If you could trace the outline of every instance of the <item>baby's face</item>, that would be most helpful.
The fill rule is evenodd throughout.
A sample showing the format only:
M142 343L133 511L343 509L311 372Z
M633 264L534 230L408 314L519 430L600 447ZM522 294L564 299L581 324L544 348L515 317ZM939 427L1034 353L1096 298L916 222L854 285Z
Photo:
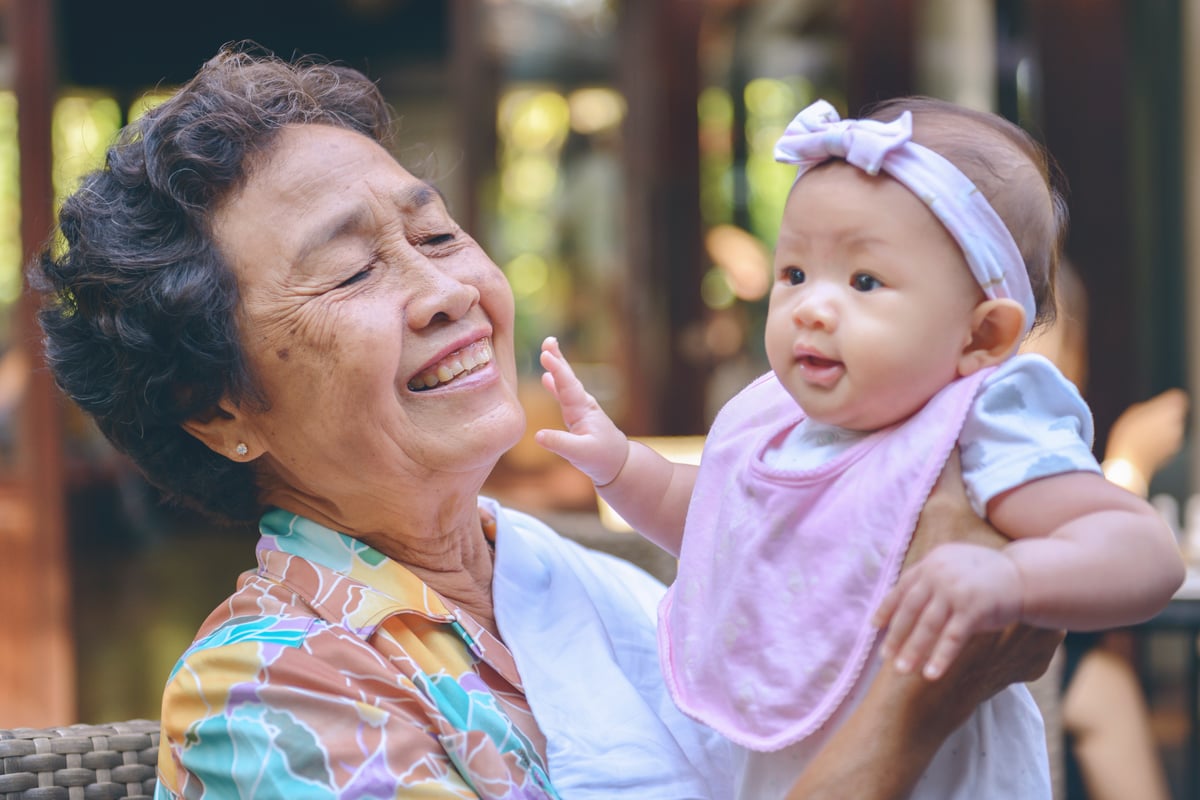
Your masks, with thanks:
M766 355L783 385L809 416L820 422L860 430L874 430L907 418L959 373L959 360L971 340L973 311L984 298L954 240L923 202L903 185L881 173L873 177L846 163L835 161L806 173L790 191L775 252L774 281L765 333Z

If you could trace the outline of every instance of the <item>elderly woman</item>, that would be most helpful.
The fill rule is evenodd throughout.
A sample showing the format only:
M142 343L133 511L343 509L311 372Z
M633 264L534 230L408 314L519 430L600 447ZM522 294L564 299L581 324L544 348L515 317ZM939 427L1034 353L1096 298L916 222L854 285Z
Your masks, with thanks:
M47 248L30 273L46 296L41 316L48 358L60 386L167 496L225 520L259 519L258 567L242 576L233 595L210 615L168 679L163 701L158 797L727 798L738 760L729 744L681 715L668 701L658 667L652 619L663 587L625 562L582 549L531 518L478 495L491 469L524 432L513 349L514 298L500 270L450 216L438 191L399 165L384 146L391 122L377 87L356 71L312 60L288 63L242 46L220 52L174 97L130 126L60 212L66 249ZM977 642L974 657L998 663L993 681L963 687L953 675L932 685L884 671L868 699L797 785L794 797L901 797L948 733L987 694L1042 667L1054 644L1017 637ZM923 531L961 529L966 502L951 498L948 511L927 513Z

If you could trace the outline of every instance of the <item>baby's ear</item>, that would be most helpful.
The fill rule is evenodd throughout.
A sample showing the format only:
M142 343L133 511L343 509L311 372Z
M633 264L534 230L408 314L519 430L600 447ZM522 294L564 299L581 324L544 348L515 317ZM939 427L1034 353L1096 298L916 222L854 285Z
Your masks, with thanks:
M1025 312L1020 304L1010 299L988 299L976 306L972 316L970 337L960 357L958 371L960 376L967 376L980 369L1000 363L1010 356L1017 349L1024 332Z

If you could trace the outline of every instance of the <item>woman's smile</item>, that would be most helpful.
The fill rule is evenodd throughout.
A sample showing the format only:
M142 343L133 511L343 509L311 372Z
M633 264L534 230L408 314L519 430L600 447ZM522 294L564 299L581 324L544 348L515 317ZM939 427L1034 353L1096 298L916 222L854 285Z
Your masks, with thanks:
M468 374L491 363L493 355L490 338L483 338L462 349L457 350L430 367L424 369L410 380L407 385L410 390L419 392L428 390L451 382L463 375Z

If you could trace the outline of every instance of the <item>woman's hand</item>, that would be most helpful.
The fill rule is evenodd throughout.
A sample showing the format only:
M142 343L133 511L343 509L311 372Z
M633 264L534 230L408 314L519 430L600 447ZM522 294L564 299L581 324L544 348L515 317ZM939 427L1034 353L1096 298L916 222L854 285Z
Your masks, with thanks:
M907 797L947 737L965 721L980 703L1013 683L1031 681L1044 673L1064 634L1017 624L998 631L972 636L942 678L931 682L916 674L903 674L886 664L878 672L861 704L832 736L789 793L788 800L841 800L849 796L861 800L900 800ZM999 548L1008 541L971 510L963 487L958 456L954 452L925 505L905 563L914 564L941 543L967 542Z
M1011 625L1000 631L975 635L966 641L962 655L948 673L969 681L974 677L981 677L978 699L971 703L962 716L963 721L978 704L1012 683L1032 681L1045 672L1065 632ZM924 506L904 564L905 572L940 545L954 542L980 545L999 550L1010 541L976 514L970 506L963 483L958 451L954 449ZM977 670L984 674L972 676Z
M979 632L998 630L1020 619L1022 583L1019 567L1004 552L985 545L951 542L939 546L906 570L881 603L872 620L877 627L888 627L880 652L883 659L892 660L896 669L903 673L919 670L929 680L940 678L972 635Z

